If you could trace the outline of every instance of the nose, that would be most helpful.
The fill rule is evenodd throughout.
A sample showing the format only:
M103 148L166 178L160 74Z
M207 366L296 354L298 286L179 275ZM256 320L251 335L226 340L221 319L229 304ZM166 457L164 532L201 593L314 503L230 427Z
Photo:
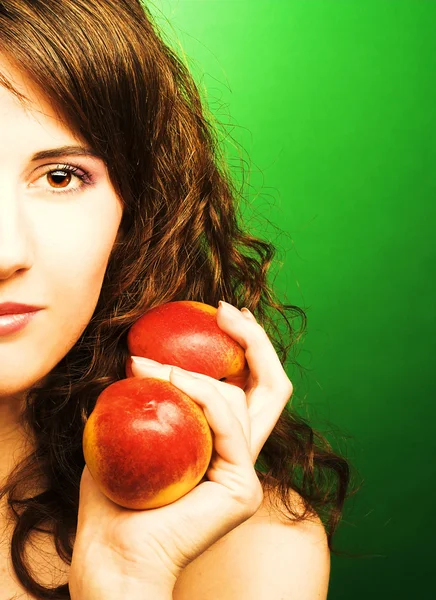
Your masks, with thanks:
M0 281L8 279L16 273L24 269L27 270L32 266L33 262L30 244L29 227L21 205L16 194L5 192L5 188L0 183Z

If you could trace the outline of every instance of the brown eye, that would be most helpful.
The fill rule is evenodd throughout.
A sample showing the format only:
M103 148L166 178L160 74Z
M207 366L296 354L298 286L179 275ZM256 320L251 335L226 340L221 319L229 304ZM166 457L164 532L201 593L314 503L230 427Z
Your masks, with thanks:
M58 170L47 173L47 178L50 184L53 183L54 187L58 189L63 189L68 186L71 181L72 177L72 173L65 171Z
M40 177L46 180L46 190L48 182L49 187L48 191L51 193L70 193L82 191L86 185L93 185L93 179L91 174L79 168L72 165L57 165L57 167L48 171ZM70 184L74 178L79 180L74 187Z

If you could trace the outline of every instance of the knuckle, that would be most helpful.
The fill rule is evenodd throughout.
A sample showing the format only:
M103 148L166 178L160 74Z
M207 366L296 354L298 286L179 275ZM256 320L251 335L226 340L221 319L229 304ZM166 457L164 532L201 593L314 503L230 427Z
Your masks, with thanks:
M256 323L252 323L250 327L247 330L245 339L247 347L257 348L262 347L267 343L271 343L270 342L269 338L264 328L260 324Z
M244 476L244 482L241 481L240 484L234 492L234 499L237 503L242 516L246 518L249 517L256 512L261 505L263 501L264 494L262 486L253 468L253 473L248 478Z
M262 486L254 470L253 471L253 476L251 481L249 485L246 489L246 495L244 499L244 504L248 513L252 514L257 511L263 502L264 494Z
M163 367L169 371L174 371L172 372L184 374L188 372L177 366L169 364L164 363L162 366Z
M218 388L226 398L231 402L237 404L247 404L247 398L246 394L243 389L235 385L228 383L224 381L218 381Z
M294 390L292 382L285 376L284 378L279 381L270 380L258 386L259 391L261 389L264 395L271 396L275 398L282 399L286 401L289 400L292 395Z
M262 504L264 497L264 492L261 484L259 480L256 475L253 485L251 497L251 509L254 513L259 509Z
M286 378L283 383L282 388L282 393L285 398L288 399L292 396L294 389L292 382L287 378Z
M232 401L246 404L247 400L245 392L242 389L235 386L231 386L233 389L229 391Z

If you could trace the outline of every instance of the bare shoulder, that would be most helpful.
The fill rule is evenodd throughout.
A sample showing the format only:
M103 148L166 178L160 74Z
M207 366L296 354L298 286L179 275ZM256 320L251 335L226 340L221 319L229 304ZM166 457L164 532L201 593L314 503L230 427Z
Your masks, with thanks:
M265 498L262 505L252 517L218 541L188 566L182 573L176 583L173 595L173 600L234 600L242 598L246 600L326 600L330 574L330 556L325 529L319 517L315 515L297 523L277 513L273 506L275 502L281 505L276 492ZM304 502L296 491L290 491L291 500L301 514Z

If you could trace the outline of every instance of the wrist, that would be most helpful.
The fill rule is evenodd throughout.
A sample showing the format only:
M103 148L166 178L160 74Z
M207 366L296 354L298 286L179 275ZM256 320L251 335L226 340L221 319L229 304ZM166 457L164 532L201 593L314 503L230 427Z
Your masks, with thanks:
M114 576L109 570L103 576L84 579L80 581L70 579L69 588L71 600L120 600L120 598L127 598L130 600L172 600L173 596L172 594L174 585L164 582L158 582L139 580L126 576L121 577L118 575Z

